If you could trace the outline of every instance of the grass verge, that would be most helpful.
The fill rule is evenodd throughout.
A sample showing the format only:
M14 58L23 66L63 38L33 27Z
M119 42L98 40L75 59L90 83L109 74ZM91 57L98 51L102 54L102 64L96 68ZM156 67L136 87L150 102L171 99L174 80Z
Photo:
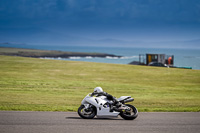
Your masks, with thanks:
M171 111L176 112L188 112L192 111L196 112L200 111L200 71L198 70L179 69L171 68L164 68L114 64L96 63L88 62L66 61L29 58L22 57L0 56L0 110L40 111L76 111L85 95L93 91L93 88L100 85L105 91L117 97L124 95L131 95L135 100L132 104L136 106L139 111L148 112L156 111L157 112L161 111L167 112Z

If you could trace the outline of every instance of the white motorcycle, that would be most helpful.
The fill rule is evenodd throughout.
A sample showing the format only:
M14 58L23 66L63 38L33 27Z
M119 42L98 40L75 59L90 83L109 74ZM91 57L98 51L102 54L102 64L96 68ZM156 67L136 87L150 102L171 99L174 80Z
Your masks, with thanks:
M117 99L121 105L120 107L113 106L113 101L109 100L108 100L106 96L92 97L90 92L83 100L82 99L81 105L78 109L78 112L79 116L85 119L91 119L95 117L96 116L100 118L117 117L118 117L119 114L123 119L127 120L131 120L135 119L138 115L138 111L137 108L132 105L128 104L126 104L124 103L130 102L134 100L131 96L121 96L121 97Z

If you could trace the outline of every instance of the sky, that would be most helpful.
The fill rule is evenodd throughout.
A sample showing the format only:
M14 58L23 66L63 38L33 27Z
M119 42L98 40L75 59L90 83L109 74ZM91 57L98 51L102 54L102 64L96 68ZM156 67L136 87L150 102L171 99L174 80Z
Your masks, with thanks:
M141 47L164 48L200 48L200 0L0 0L0 43L13 43L20 44L43 45L81 46L96 46L119 47Z

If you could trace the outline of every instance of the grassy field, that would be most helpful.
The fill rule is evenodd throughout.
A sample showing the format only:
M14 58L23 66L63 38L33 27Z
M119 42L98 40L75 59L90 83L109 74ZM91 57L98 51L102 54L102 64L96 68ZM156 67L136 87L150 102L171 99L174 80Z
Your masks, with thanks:
M115 64L93 63L85 62L67 61L51 60L31 58L6 56L0 56L0 110L10 110L33 111L76 111L85 95L93 91L95 87L100 86L107 92L117 97L124 95L129 95L135 98L135 102L131 102L141 111L196 111L194 112L200 111L200 70L193 70L169 68L148 67L144 66L122 65Z

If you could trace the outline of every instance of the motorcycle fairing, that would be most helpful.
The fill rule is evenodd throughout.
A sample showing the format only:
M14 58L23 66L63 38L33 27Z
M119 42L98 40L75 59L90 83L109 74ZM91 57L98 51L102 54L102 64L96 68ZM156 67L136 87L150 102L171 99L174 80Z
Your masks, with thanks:
M116 100L121 101L131 98L131 96L122 96Z
M110 107L108 106L106 106L108 101L105 99L103 99L99 97L92 97L88 95L89 96L87 96L83 99L82 103L87 109L87 104L91 104L95 106L97 110L97 117L116 117L118 116L120 112L115 112L117 111L110 112Z

